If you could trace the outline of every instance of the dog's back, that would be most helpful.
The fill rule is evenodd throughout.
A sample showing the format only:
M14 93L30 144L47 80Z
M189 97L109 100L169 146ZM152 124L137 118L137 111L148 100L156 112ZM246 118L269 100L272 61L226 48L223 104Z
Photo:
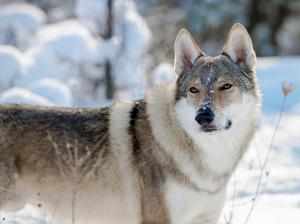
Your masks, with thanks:
M60 108L36 107L21 105L0 105L0 148L1 154L10 154L19 160L22 165L24 160L29 165L35 165L34 160L46 160L44 165L49 162L53 161L53 157L55 154L55 145L61 148L66 148L69 144L73 149L76 143L79 150L83 150L87 148L92 149L96 142L102 140L102 145L106 144L103 138L108 130L108 118L109 108L99 109L74 109ZM37 165L43 165L39 161ZM62 149L60 153L65 153ZM43 167L35 167L39 169Z

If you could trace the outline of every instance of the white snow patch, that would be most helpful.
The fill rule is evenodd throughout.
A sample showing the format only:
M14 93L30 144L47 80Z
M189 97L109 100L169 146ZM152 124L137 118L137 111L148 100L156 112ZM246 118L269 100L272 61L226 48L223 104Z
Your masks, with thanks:
M27 38L33 36L36 31L41 25L45 23L46 19L44 12L40 9L30 4L21 3L23 4L14 3L16 4L10 4L1 8L0 11L0 44L10 44L14 45L23 50L27 48L30 43L32 38Z
M34 93L39 95L49 100L55 104L56 106L60 106L64 107L65 106L69 107L72 106L72 94L69 88L63 83L55 79L45 78L35 82L27 88Z
M0 94L0 102L3 103L9 103L28 104L35 105L50 106L54 106L54 103L53 103L49 100L30 91L26 89L17 87L15 87L5 91Z
M22 56L18 49L12 46L6 45L0 45L0 91L2 91L6 89L15 85L15 80L19 78L22 74L23 70L22 60Z
M155 85L159 85L167 83L176 78L176 74L172 65L168 63L162 63L156 67L153 71L151 75L151 79L153 84Z

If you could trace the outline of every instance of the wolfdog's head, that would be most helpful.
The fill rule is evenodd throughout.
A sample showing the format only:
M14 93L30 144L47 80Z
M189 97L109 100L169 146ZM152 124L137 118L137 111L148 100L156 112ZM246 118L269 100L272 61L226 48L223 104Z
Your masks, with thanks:
M176 88L176 98L175 109L178 117L184 128L191 131L216 133L229 130L239 123L243 124L243 121L250 118L255 111L259 102L258 89L255 74L255 69L256 57L250 37L245 28L239 24L235 24L231 29L224 47L221 54L216 57L207 56L196 44L189 33L185 30L182 30L178 33L175 44L175 71L178 76Z

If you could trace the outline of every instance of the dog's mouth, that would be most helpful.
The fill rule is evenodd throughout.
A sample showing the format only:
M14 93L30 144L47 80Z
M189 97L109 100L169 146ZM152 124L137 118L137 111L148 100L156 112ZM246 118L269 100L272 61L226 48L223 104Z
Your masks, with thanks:
M212 125L201 125L201 131L206 132L215 132L221 130L216 127L217 126ZM232 121L230 120L229 119L226 123L225 128L223 129L227 130L231 128L232 126Z
M206 132L214 132L218 130L215 126L209 125L201 125L201 131Z

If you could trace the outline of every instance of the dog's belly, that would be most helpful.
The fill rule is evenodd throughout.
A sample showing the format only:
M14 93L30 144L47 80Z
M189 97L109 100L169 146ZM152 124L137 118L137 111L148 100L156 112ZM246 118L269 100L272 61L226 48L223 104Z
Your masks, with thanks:
M138 224L140 216L139 215L139 210L136 204L132 199L118 193L105 191L98 194L89 192L85 192L85 193L77 197L74 204L74 211L72 208L72 199L68 198L66 202L60 203L52 203L52 206L47 207L48 213L53 215L56 224L65 223L71 223L73 215L76 223L83 224L87 223L92 224L106 223L109 224L118 224L122 223L129 224ZM58 205L55 208L55 204L60 204Z
M107 183L104 186L103 181L93 181L83 184L77 188L73 188L67 183L51 180L47 180L47 182L40 182L38 184L30 178L26 178L19 182L17 191L19 196L16 200L16 202L21 201L37 205L37 209L41 211L41 214L46 214L47 219L51 221L50 223L59 224L63 223L65 224L72 223L73 218L78 224L100 224L98 223L117 224L123 223L126 224L138 224L140 219L140 207L139 202L137 199L137 193L132 187L131 189L127 186L113 186Z
M218 220L225 200L226 194L226 188L218 193L214 194L210 194L202 192L198 192L179 183L172 180L168 180L166 187L166 197L169 210L169 214L171 219L172 224L188 224L197 223L216 224Z

